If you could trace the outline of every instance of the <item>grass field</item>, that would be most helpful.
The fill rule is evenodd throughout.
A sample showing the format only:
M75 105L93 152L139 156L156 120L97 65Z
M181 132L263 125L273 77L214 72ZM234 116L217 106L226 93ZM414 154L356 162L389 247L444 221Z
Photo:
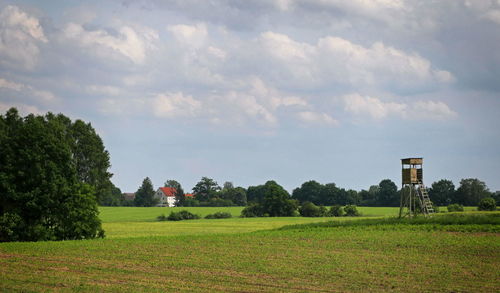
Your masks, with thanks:
M436 217L430 222L396 222L383 218L362 219L351 223L348 218L316 218L279 218L200 220L177 222L150 222L163 211L132 208L103 208L101 212L108 238L99 240L0 244L0 291L63 291L166 292L218 291L233 292L286 292L391 291L498 292L500 287L500 238L499 227L500 213L480 213L481 219L473 219L478 213L460 217L453 215L449 219ZM367 208L375 216L391 212L390 208ZM199 210L200 214L222 210L218 208L210 211ZM143 222L134 220L134 214L139 215ZM276 229L287 224L295 225ZM322 224L317 221L331 221Z

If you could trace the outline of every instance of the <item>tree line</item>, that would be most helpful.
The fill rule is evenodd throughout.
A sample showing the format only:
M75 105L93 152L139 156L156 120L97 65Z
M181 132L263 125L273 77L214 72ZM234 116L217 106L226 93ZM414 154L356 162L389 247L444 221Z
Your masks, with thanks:
M298 205L308 202L318 206L332 206L336 205L345 206L350 205L380 207L396 207L400 205L400 198L402 190L390 179L384 179L377 185L372 185L366 190L358 191L339 187L334 183L322 184L313 180L305 182L299 187L295 188L291 194L274 181L269 181L264 184L246 188L234 186L232 182L225 182L221 187L214 179L204 177L191 189L195 197L186 197L180 183L175 180L166 180L164 187L174 187L176 191L176 206L244 206L262 203L269 189L278 190L283 197L296 201ZM443 179L433 183L429 189L429 195L435 206L446 206L452 204L458 204L466 206L477 206L481 199L492 197L498 203L500 199L500 192L490 192L486 184L478 179L470 178L460 180L460 185L456 190L452 181ZM155 191L150 178L145 178L133 201L126 202L122 205L139 206L153 206L157 204L154 198Z

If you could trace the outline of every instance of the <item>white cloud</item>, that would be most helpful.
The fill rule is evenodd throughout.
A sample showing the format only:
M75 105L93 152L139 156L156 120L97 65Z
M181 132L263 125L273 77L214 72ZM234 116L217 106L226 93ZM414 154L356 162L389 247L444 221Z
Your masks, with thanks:
M458 116L457 113L450 109L449 106L442 102L438 101L416 101L408 103L399 102L385 102L378 98L367 96L361 96L360 94L354 93L343 97L344 105L345 105L344 110L359 117L368 117L375 120L379 120L391 117L398 117L403 119L420 120L447 120L452 119Z
M180 24L167 26L167 30L172 33L172 34L177 41L183 45L192 48L199 48L205 45L207 41L208 37L208 33L206 25L202 23L198 23L200 24L192 25Z
M122 89L113 86L105 85L90 85L86 87L86 91L90 93L95 94L110 96L116 96L122 93Z
M16 6L8 5L0 13L0 63L2 63L17 67L21 66L31 71L37 64L40 51L39 44L48 42L43 30L37 18L26 13Z
M323 85L329 85L333 82L353 86L375 86L382 87L386 86L407 87L423 87L435 84L452 82L454 78L450 72L434 68L430 61L414 53L408 53L386 45L379 41L368 47L364 47L339 37L329 36L318 39L315 45L295 41L286 35L270 32L261 33L259 41L264 52L274 63L270 70L283 81L308 87L315 87Z
M116 36L104 30L86 30L81 24L73 23L68 23L64 29L64 35L69 40L77 43L86 48L91 48L95 50L99 48L104 51L96 52L104 56L110 53L117 53L129 59L136 64L144 64L148 50L155 48L154 42L159 39L158 33L154 30L149 28L136 26L135 28L126 25L119 27Z
M25 86L22 84L17 83L0 78L0 88L4 88L16 91L21 91Z
M412 114L413 114L410 118L418 120L446 120L454 118L458 116L458 114L449 108L449 106L442 102L438 101L417 101L412 104Z
M407 105L400 103L388 102L384 102L379 99L367 96L362 96L357 93L343 96L345 106L345 110L356 115L367 115L374 119L381 119L385 118L390 115L395 114L401 116L406 116Z
M54 102L58 99L52 92L35 88L29 85L18 83L1 78L0 79L0 89L3 88L5 89L23 93L23 94L31 97L38 101L47 102Z
M44 114L44 111L42 111L37 107L32 105L28 105L21 103L4 103L0 102L0 113L2 114L9 110L10 108L14 107L18 110L21 115L27 115L31 113L36 114L40 114L38 115Z
M500 25L500 9L494 9L487 12L483 15L483 17L495 23Z
M51 92L43 90L36 90L32 89L32 93L36 98L46 102L51 102L56 100L56 96Z
M309 111L305 111L303 112L299 112L298 115L299 120L307 124L324 125L336 126L340 123L335 119L331 117L331 116L325 113L321 113Z
M198 100L194 99L192 96L186 95L180 92L174 93L164 93L156 95L156 96L152 104L153 108L153 113L158 117L172 118L177 117L196 117L202 109L202 103Z

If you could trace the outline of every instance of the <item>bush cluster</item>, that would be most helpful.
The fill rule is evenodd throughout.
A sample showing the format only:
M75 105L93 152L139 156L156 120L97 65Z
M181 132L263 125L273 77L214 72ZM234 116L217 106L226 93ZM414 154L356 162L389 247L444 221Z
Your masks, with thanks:
M172 211L168 217L164 216L166 215L161 215L157 217L157 220L162 221L168 220L169 221L178 221L185 220L200 219L200 216L192 213L186 210L181 210L183 211L175 212Z
M496 209L496 203L494 199L490 197L486 198L481 199L478 205L478 210L481 211L495 211Z
M299 209L300 215L304 217L330 217L353 216L359 216L360 214L357 209L355 205L348 205L344 207L337 205L332 206L329 211L323 206L317 206L310 202L305 202Z
M226 212L216 212L216 213L205 216L205 219L219 219L230 218L233 216L230 213Z
M464 210L463 206L459 204L451 204L447 206L448 213L449 212L463 212Z

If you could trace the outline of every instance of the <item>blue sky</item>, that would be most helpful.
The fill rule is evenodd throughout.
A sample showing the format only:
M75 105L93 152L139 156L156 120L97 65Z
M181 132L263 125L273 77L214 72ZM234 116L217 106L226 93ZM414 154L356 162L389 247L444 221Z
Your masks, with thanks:
M359 190L388 178L400 185L400 159L406 157L424 157L424 181L428 184L443 178L452 179L457 187L461 178L480 178L493 190L500 190L500 1L311 0L201 1L159 1L0 1L0 112L16 106L22 113L59 112L91 122L101 136L111 155L113 182L125 192L134 192L146 176L151 177L156 188L168 179L176 179L189 191L203 175L245 187L273 179L290 191L309 179Z

